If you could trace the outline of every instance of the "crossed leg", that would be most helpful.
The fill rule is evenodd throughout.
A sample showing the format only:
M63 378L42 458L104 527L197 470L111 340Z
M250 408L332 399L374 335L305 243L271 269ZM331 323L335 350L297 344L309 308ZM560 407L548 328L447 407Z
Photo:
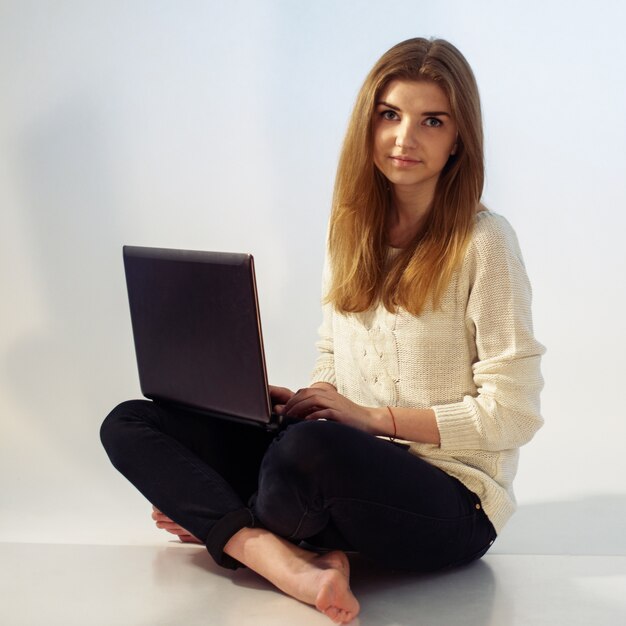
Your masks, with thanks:
M349 563L345 554L339 550L320 555L298 547L266 530L249 528L243 528L230 538L224 549L225 552L265 578L285 593L300 601L314 606L336 623L348 623L359 613L359 604L349 588ZM201 541L153 506L152 517L158 527L178 536L182 542L202 544Z

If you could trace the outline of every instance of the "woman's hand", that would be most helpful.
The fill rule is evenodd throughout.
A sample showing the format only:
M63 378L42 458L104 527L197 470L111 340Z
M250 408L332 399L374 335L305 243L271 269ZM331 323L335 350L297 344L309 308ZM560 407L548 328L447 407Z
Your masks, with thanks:
M334 386L328 383L319 382L308 388L298 390L284 405L282 412L285 416L306 420L326 419L343 423L377 436L384 436L441 446L441 439L435 411L431 408L393 407L393 413L386 407L366 407L356 404L337 392Z
M280 414L283 412L284 405L294 396L294 392L287 388L269 385L269 389L273 412Z
M316 383L314 386L298 390L284 405L283 412L286 416L307 420L325 419L340 422L370 433L378 434L378 429L375 425L379 418L377 409L366 407L356 404L337 392L333 386L327 383Z

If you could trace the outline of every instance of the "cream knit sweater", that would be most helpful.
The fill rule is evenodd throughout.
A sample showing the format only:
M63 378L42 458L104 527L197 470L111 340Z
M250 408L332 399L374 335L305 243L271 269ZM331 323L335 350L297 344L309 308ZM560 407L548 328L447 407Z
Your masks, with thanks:
M431 408L435 411L441 439L441 446L409 442L410 450L459 480L480 498L484 509L498 533L515 510L512 482L517 470L519 447L530 440L543 422L540 415L539 395L543 382L539 367L544 348L533 336L531 313L531 291L515 233L504 217L489 211L477 213L475 229L462 265L453 278L438 310L427 309L418 317L401 310L391 314L383 306L358 314L340 314L330 305L324 305L318 345L319 354L311 382L327 381L349 399L364 406ZM328 285L329 271L325 270L324 285Z

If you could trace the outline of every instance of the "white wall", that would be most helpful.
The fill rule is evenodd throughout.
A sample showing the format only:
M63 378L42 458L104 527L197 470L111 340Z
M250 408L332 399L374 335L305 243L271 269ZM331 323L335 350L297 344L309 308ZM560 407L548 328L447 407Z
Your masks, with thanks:
M536 335L546 344L544 410L547 425L523 452L517 487L521 507L605 499L626 507L624 444L626 435L624 290L626 207L626 42L621 31L626 11L618 1L464 2L285 1L62 1L6 0L0 4L0 399L0 541L149 541L159 537L149 526L146 503L112 469L98 441L99 422L117 401L139 395L121 261L121 244L247 251L255 253L271 380L294 387L305 384L314 356L313 344L318 320L319 279L334 170L343 132L357 89L373 62L392 44L412 36L443 36L459 46L475 69L482 95L487 139L487 204L510 219L518 233L534 287Z

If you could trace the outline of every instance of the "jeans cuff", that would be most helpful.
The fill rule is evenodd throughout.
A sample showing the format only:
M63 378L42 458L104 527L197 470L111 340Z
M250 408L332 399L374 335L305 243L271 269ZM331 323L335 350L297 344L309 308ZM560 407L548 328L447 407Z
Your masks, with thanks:
M225 545L236 532L245 527L255 527L255 519L250 509L246 508L242 508L231 512L227 514L214 524L206 539L206 547L209 553L217 564L228 569L236 569L243 566L241 563L223 552Z

